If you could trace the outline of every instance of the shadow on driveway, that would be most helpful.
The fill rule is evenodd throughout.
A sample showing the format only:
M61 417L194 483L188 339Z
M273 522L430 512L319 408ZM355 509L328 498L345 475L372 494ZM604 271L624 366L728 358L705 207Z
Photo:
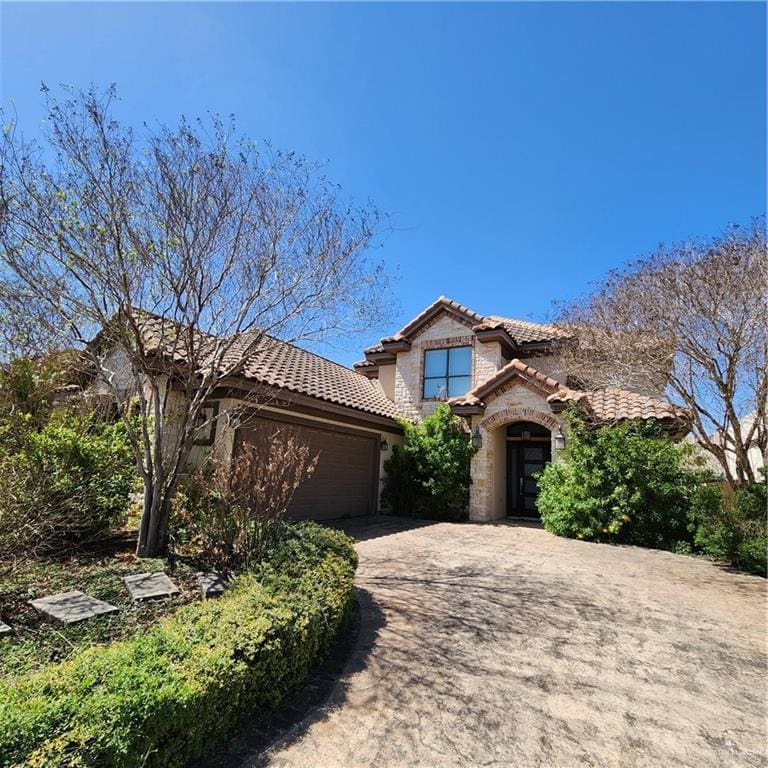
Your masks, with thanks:
M195 768L259 768L270 764L265 751L271 747L284 748L303 736L314 723L325 718L336 708L343 706L347 693L347 679L364 668L371 649L375 646L379 631L384 623L384 617L376 602L367 590L356 587L356 599L348 625L342 631L328 657L315 668L304 682L265 720L246 728L216 755L197 764Z
M474 766L637 768L736 768L765 766L765 579L723 572L711 563L670 553L560 539L531 524L474 525L378 518L367 532L358 520L346 523L358 537L359 633L347 661L332 667L315 699L300 690L275 731L241 748L229 749L230 762L208 762L210 768L268 766L272 768L414 768L467 768Z

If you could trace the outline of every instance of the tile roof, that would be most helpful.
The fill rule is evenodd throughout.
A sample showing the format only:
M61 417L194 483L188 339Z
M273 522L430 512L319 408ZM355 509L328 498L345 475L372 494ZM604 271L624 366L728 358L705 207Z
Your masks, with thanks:
M382 338L379 343L365 349L364 354L372 354L384 350L382 345L406 340L442 310L458 315L462 319L476 332L492 330L504 330L516 344L540 343L570 337L570 332L551 324L544 324L494 315L484 316L465 306L445 296L441 296L415 317L394 335Z
M289 343L267 336L262 336L255 350L250 353L242 369L242 374L245 378L273 387L305 395L384 417L395 418L397 412L393 402L388 399L378 384L353 370Z
M444 296L440 296L437 300L416 316L399 331L395 334L384 338L380 341L384 343L405 339L415 330L416 330L434 314L438 310L442 308L452 310L470 321L482 322L485 318L467 307Z
M384 394L378 383L351 369L289 343L259 332L244 333L236 338L225 339L196 331L195 338L201 351L209 344L213 352L216 344L224 342L231 345L222 361L225 369L245 358L235 375L263 385L315 398L379 416L393 418L398 415L394 405ZM188 357L186 339L179 324L152 314L140 312L139 326L148 351L163 354L177 362L183 363Z
M690 415L687 410L676 406L666 401L618 388L608 388L585 391L564 388L546 398L550 404L565 404L572 402L583 404L600 422L614 422L623 420L642 419L668 420L678 422L682 425L690 422Z
M539 388L549 393L556 392L562 386L559 382L517 359L513 359L487 379L472 389L465 395L448 400L450 405L455 406L483 405L483 398L490 394L514 377L518 377L525 383Z
M559 339L568 338L571 334L563 328L550 324L544 324L492 315L486 318L485 322L475 327L475 331L501 328L507 332L517 344L526 343L544 342Z
M690 416L687 411L663 400L622 389L614 388L581 391L565 387L559 382L517 359L512 360L464 396L449 399L449 406L460 408L469 406L485 408L485 398L517 376L525 384L549 392L547 399L548 405L564 405L570 402L578 403L587 408L597 421L605 423L637 419L654 419L667 422L679 429L689 426Z

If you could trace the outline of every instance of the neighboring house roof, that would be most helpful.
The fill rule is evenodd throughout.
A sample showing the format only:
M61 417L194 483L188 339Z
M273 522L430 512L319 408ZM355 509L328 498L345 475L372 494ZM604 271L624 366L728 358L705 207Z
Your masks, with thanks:
M393 353L408 348L413 337L422 329L443 314L447 314L470 329L482 341L500 341L510 350L515 351L568 338L572 335L567 329L550 324L544 324L493 315L485 316L445 296L441 296L421 313L415 317L394 335L382 338L380 342L365 349L366 360L355 363L355 368L360 369L387 362L395 362Z
M663 422L673 431L687 431L690 421L688 412L668 402L622 389L610 388L583 391L565 387L556 380L517 359L513 360L465 395L447 401L456 412L466 414L483 412L486 402L515 380L530 388L541 391L546 397L547 402L554 411L562 410L569 402L581 404L599 423L613 423L624 420L643 419L653 419Z
M398 415L394 405L384 394L379 384L348 368L302 348L260 332L243 333L236 337L219 337L196 331L192 335L184 333L184 327L175 321L137 309L132 317L137 323L147 354L157 354L182 365L192 356L189 351L193 343L196 347L194 354L198 361L202 360L207 347L215 354L216 345L225 342L230 345L222 362L225 369L243 360L232 376L282 391L300 394L385 418L394 418ZM94 342L101 343L102 333Z

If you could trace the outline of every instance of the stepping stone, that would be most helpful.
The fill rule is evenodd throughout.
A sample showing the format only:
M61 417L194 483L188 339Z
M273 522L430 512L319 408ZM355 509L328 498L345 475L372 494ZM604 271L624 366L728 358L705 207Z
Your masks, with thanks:
M179 593L179 589L164 572L138 574L124 577L124 581L130 593L133 600L142 600L157 597L164 597Z
M100 615L118 611L117 607L78 591L71 591L29 601L34 608L49 618L65 624L69 624L93 618Z
M13 631L12 628L8 625L1 621L0 622L0 636L10 635Z
M215 597L221 595L227 586L227 582L219 573L213 572L198 572L196 575L199 586L200 586L203 598Z

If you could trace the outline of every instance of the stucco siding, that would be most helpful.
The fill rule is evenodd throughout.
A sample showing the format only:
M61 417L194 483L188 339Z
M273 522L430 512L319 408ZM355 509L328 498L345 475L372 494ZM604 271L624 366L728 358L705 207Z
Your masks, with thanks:
M107 394L112 395L116 393L121 397L136 390L136 384L132 371L130 360L127 353L124 349L117 347L109 351L102 360L101 371L91 387L91 391L96 394Z
M395 401L395 384L396 364L389 364L387 365L380 365L378 371L378 382L387 398L392 401Z

